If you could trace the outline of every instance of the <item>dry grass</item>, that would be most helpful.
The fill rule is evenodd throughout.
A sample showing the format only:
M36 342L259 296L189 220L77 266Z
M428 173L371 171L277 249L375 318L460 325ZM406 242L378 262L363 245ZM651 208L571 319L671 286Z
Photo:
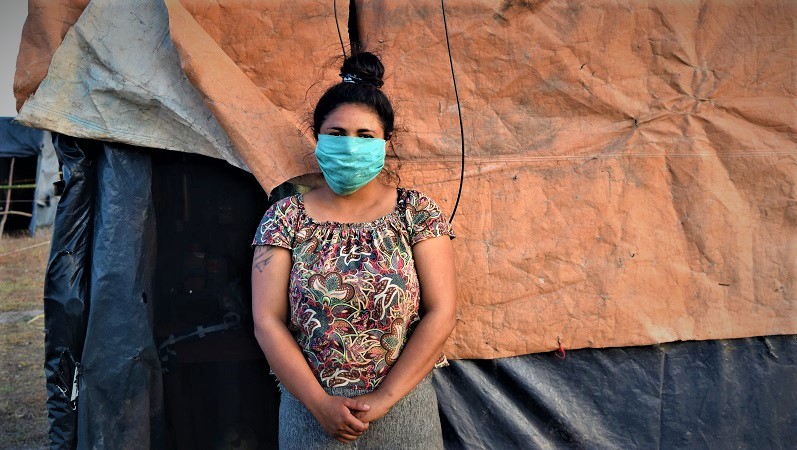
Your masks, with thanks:
M41 315L27 314L0 323L0 448L43 448L48 446L45 378L43 369L44 349L44 323ZM26 235L3 236L0 240L0 315L9 316L8 312L41 310L44 275L49 251L50 229L39 231L33 240Z
M49 253L49 242L51 238L51 229L40 229L34 238L29 238L27 232L9 236L3 235L0 243L0 266L0 312L42 309L42 301L43 283L47 260Z

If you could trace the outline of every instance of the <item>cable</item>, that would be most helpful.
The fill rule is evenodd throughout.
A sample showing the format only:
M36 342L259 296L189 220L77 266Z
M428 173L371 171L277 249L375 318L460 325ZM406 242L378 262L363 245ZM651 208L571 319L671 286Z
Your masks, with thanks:
M451 215L449 221L453 222L461 197L464 180L465 156L465 144L464 129L461 108L453 63L445 9L445 0L441 0L441 6L445 32L446 41L449 59L458 112L461 138L461 168L459 188L455 204Z
M337 9L337 5L336 0L333 0L333 7L334 15L337 31L339 38L344 59L348 58L347 57L345 49L345 46L342 38L342 34L340 28L338 20Z

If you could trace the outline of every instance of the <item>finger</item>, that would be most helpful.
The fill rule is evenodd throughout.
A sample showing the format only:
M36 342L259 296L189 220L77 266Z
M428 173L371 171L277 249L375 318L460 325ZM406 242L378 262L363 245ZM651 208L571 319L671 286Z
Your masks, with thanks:
M359 437L360 436L349 434L344 434L340 434L339 435L335 437L338 441L345 443L348 443L353 441Z
M352 398L348 398L344 401L344 405L351 410L356 411L366 411L370 409L370 405L369 405L362 401L356 400Z
M369 424L372 420L369 418L369 414L366 412L359 412L354 416L360 421L367 426L369 426Z
M368 429L368 424L363 422L351 414L348 414L344 420L349 429L356 431L361 433Z
M337 433L343 435L343 434L347 435L358 436L362 435L364 431L360 431L353 429L350 427L344 424L344 426L339 429Z

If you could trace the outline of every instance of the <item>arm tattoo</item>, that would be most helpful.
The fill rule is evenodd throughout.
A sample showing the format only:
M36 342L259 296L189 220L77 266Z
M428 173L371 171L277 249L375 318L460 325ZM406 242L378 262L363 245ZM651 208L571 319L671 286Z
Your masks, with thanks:
M273 256L272 252L273 248L270 246L258 246L255 248L252 268L253 272L256 268L261 274L268 264Z

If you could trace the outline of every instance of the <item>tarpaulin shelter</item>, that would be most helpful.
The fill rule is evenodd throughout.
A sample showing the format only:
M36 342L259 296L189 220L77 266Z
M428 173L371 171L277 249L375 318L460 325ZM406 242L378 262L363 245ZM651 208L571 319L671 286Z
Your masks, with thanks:
M27 127L14 122L12 117L0 117L0 184L0 234L15 229L27 229L30 235L34 235L37 228L52 225L55 214L56 195L53 183L58 181L58 162L49 132Z
M49 405L54 446L123 446L125 442L150 442L154 447L202 442L268 442L269 433L250 425L255 409L273 427L273 385L247 331L247 289L240 277L246 261L246 233L267 204L264 194L288 181L315 171L306 117L323 88L336 81L340 54L355 45L379 52L389 72L385 88L401 117L394 161L404 184L419 187L452 211L463 170L461 200L454 220L460 289L458 325L446 348L453 366L435 373L447 443L450 447L788 447L797 430L797 312L796 85L795 3L787 1L583 2L469 1L275 2L174 0L31 1L15 79L21 122L57 132L61 159L73 172L59 206L45 292ZM201 420L210 411L229 420L214 429ZM461 167L459 108L462 112L465 160Z

